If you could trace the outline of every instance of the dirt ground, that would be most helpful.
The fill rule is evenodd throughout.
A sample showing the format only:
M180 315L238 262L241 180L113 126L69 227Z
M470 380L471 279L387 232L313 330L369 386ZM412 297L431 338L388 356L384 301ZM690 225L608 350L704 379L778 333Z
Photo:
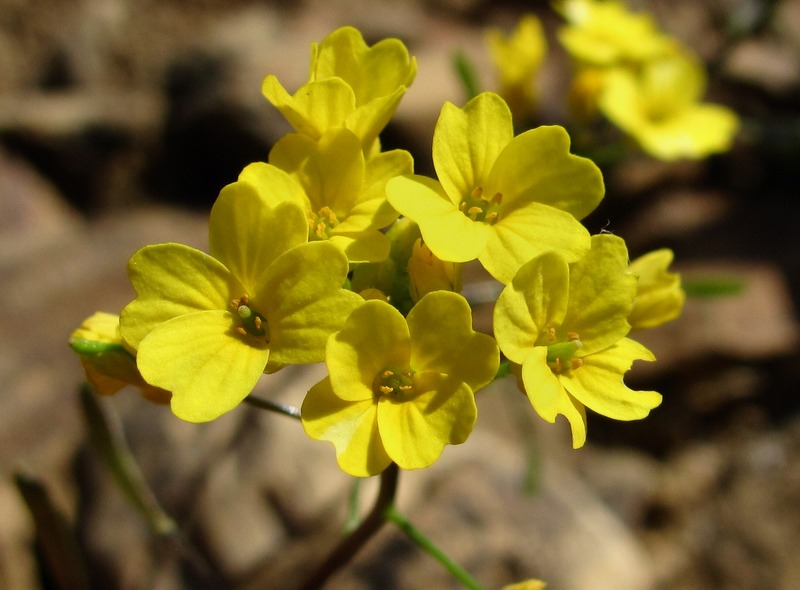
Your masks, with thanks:
M568 124L563 99L570 69L554 35L559 19L545 2L469 0L307 0L297 1L0 0L0 589L67 588L293 588L338 540L351 482L337 467L329 446L309 440L291 419L243 407L208 425L182 424L164 408L146 403L131 390L101 402L116 415L158 500L182 528L181 543L158 540L115 485L89 442L79 410L80 366L65 343L71 331L95 310L118 312L134 295L125 275L125 261L140 246L170 240L205 248L208 210L216 195L248 162L265 160L271 145L289 128L259 92L262 78L272 72L291 90L305 80L310 44L344 23L360 27L369 43L391 35L403 39L419 62L419 75L382 139L385 146L411 150L419 173L429 173L432 127L444 101L464 102L451 60L458 50L473 60L485 89L494 84L481 34L489 23L509 28L526 9L543 17L551 52L541 79L542 104L538 124ZM800 300L800 190L795 173L800 156L800 0L642 1L634 5L652 11L665 29L696 50L710 67L709 98L736 109L743 123L733 150L700 162L659 163L633 151L615 164L602 164L608 196L586 223L592 233L607 229L625 238L632 255L670 246L685 280L729 286L713 296L691 296L680 320L640 336L659 361L635 366L628 385L662 392L664 404L641 422L618 423L591 414L587 448L573 452L564 423L544 424L508 378L479 393L479 425L467 444L447 449L433 469L401 474L399 508L490 589L531 576L545 579L552 590L800 589L800 364L797 311ZM457 588L441 567L388 525L327 587L349 589ZM260 383L260 392L297 405L321 368L283 370ZM376 487L371 480L362 490L365 510Z

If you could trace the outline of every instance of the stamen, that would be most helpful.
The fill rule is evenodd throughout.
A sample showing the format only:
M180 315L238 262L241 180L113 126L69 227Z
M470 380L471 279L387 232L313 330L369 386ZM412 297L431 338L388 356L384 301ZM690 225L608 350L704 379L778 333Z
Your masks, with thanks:
M483 213L483 209L481 207L475 206L471 206L467 211L467 213L473 221L475 221L478 215L482 213Z

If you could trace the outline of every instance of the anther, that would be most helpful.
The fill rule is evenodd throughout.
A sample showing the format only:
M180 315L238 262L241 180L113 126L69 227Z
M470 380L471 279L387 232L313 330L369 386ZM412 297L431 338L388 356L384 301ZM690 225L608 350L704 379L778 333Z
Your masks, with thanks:
M390 377L394 375L394 372L388 369L386 369L381 375L381 377L385 379Z
M386 395L393 392L395 388L385 385L380 385L379 388L382 393Z
M485 221L491 224L495 223L497 220L498 216L497 212L491 212L485 215Z
M583 363L582 359L578 358L573 358L570 363L570 366L572 370L574 370L580 367Z
M500 192L496 192L493 196L491 200L491 202L498 204L501 204L503 197L503 196Z
M550 327L547 332L548 338L549 341L554 342L556 339L556 330L554 327Z
M262 330L263 325L262 320L260 316L256 315L254 319L254 325L257 330Z
M244 336L247 336L248 334L245 328L241 326L238 326L235 328L238 333Z
M561 373L562 369L562 365L561 360L560 358L556 358L554 362L555 362L555 367L554 369L556 373Z
M481 207L475 206L471 206L467 211L468 214L473 221L475 221L477 217L480 213L483 213L483 209Z
M571 332L567 332L567 339L571 341L577 340L581 339L578 333L569 331Z
M476 186L473 190L471 194L471 197L476 200L481 199L483 194L483 188L480 186Z

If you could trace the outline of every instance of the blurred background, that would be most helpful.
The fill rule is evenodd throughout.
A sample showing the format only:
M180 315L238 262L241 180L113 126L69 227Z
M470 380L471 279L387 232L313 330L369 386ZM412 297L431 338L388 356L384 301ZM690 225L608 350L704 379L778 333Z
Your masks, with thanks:
M270 147L289 127L259 92L263 76L273 72L291 92L306 80L310 45L343 24L358 26L369 44L390 36L402 38L418 61L419 74L382 138L385 147L411 150L419 173L429 173L432 129L444 100L462 104L466 98L452 63L459 51L474 65L481 89L497 87L484 40L485 26L511 29L523 12L535 12L545 25L551 52L538 82L541 96L538 124L568 124L564 98L572 70L554 35L560 19L546 2L467 0L370 1L366 0L0 0L0 589L65 588L292 588L335 543L344 521L350 480L337 468L331 446L309 440L296 421L243 406L211 424L191 426L127 389L101 403L119 419L144 476L183 532L181 544L158 538L116 485L88 440L77 395L84 375L66 339L95 310L117 313L134 295L125 275L126 260L142 245L170 241L206 248L207 214L219 190L249 162L266 160ZM702 161L662 163L636 152L603 167L608 196L586 223L592 233L609 230L627 239L632 258L654 248L671 247L684 279L710 287L692 294L679 321L640 336L660 360L635 366L627 381L633 388L659 390L665 402L643 422L619 423L589 415L589 445L573 452L565 422L549 425L540 420L509 378L478 394L480 420L467 444L448 448L432 469L402 475L399 509L490 589L528 577L544 578L552 589L792 589L800 587L800 365L796 311L800 297L800 184L800 0L650 0L630 4L653 14L662 28L696 51L709 67L709 99L735 109L743 123L732 151ZM330 588L456 588L442 568L388 525L331 584ZM261 382L258 393L298 406L322 367L283 370ZM375 482L366 483L362 497L368 506Z

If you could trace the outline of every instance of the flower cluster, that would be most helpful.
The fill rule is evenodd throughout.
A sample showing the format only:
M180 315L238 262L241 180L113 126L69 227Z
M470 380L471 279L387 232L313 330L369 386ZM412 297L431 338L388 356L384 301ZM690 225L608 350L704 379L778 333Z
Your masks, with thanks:
M310 388L302 404L302 425L310 437L332 443L341 469L355 476L375 476L393 463L407 470L433 465L447 445L465 442L477 418L476 393L496 378L503 353L536 412L551 422L561 413L570 421L575 448L586 442L586 408L622 421L642 418L661 401L659 393L630 391L622 380L634 360L653 360L652 353L628 337L631 328L650 328L676 317L683 302L679 278L667 271L672 253L662 250L630 263L623 239L608 234L592 236L581 222L603 200L605 184L595 163L570 153L570 137L561 126L542 126L515 135L510 108L499 94L483 92L462 107L447 102L442 109L432 138L436 179L414 174L411 154L401 150L383 151L378 138L416 74L416 63L399 39L387 39L368 47L358 30L345 26L313 46L309 80L291 95L273 75L264 79L263 93L296 130L276 142L266 162L250 163L219 195L210 213L208 253L176 243L146 246L132 256L127 271L138 296L116 316L94 316L73 335L72 343L98 393L112 393L126 383L141 387L149 397L169 402L174 415L191 422L210 421L232 410L250 394L262 374L277 371L290 364L325 362L329 375ZM477 260L504 288L494 308L494 335L474 331L471 306L461 294L461 265Z
M702 102L707 83L705 70L696 56L676 39L661 31L650 14L630 12L619 0L563 0L556 5L566 21L557 37L572 59L575 69L570 99L574 116L590 120L598 111L637 143L648 154L662 160L697 159L729 150L739 125L737 115L727 107Z

